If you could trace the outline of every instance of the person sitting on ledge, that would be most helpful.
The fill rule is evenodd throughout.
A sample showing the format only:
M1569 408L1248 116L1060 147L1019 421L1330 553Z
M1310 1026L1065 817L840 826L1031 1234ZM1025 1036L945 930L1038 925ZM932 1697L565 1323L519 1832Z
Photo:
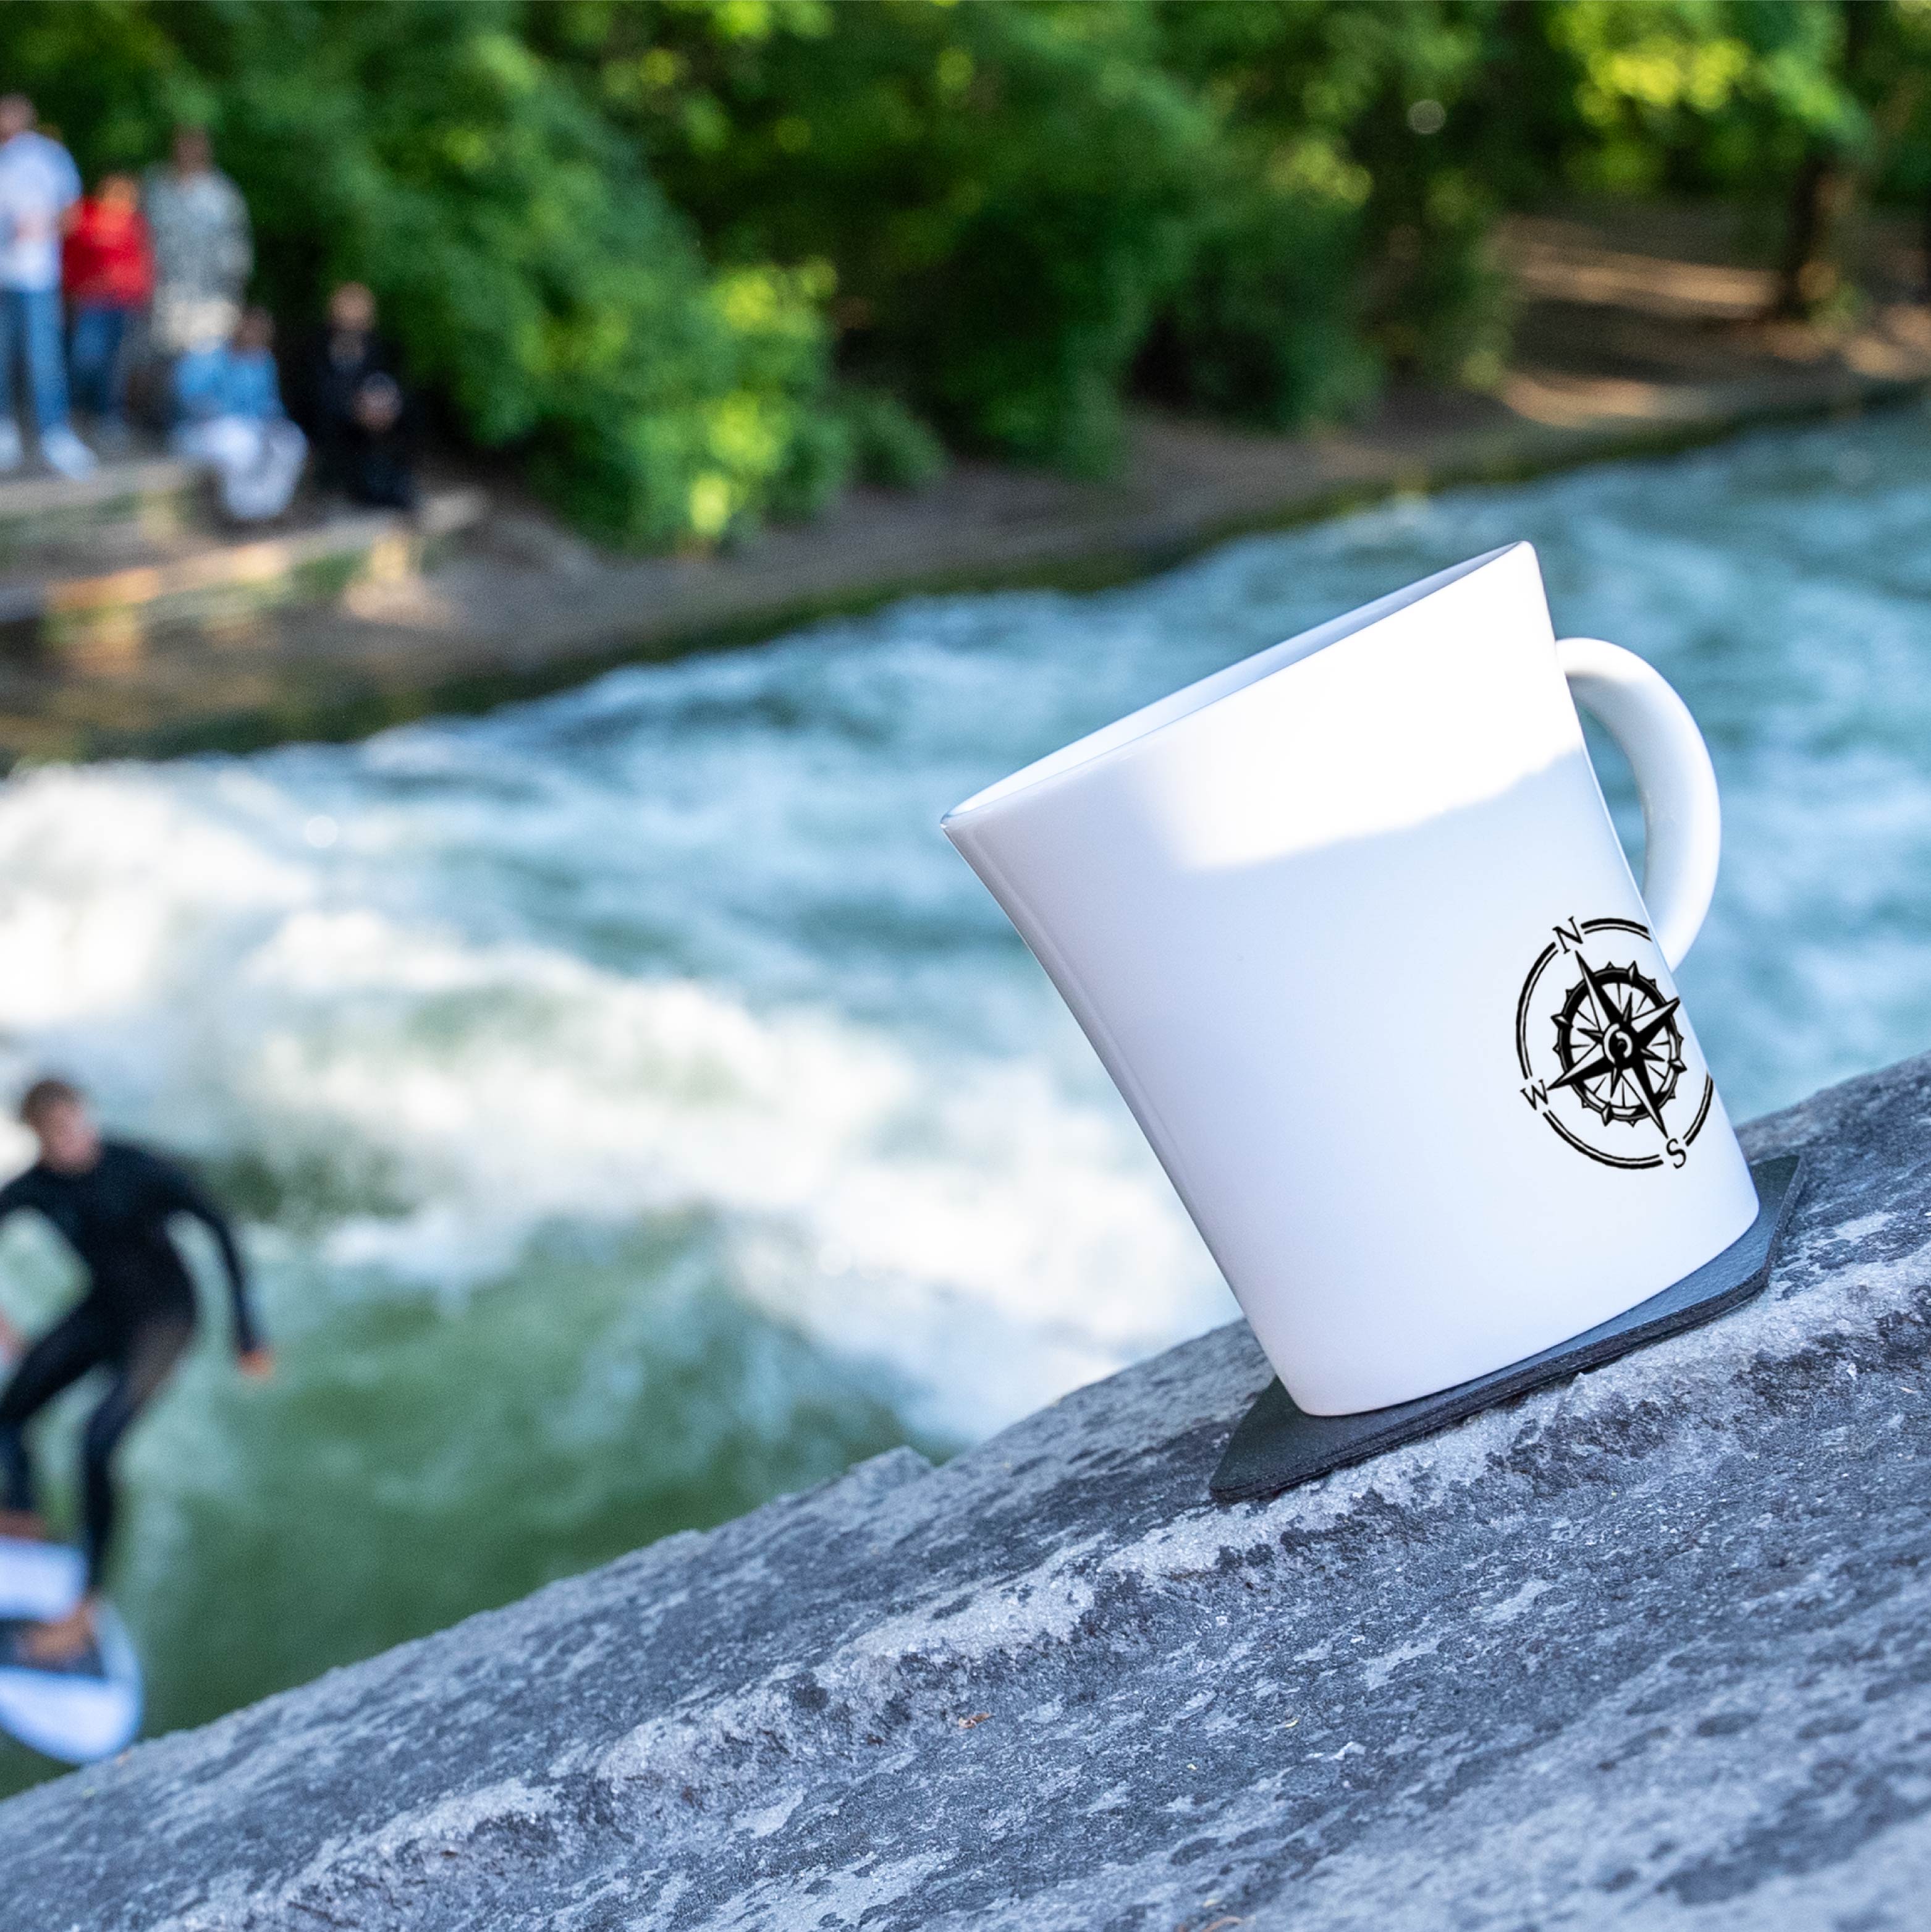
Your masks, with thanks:
M283 412L272 350L273 324L265 310L245 310L229 341L182 356L173 374L178 421L171 440L178 454L211 466L218 477L223 507L231 518L254 521L281 514L290 502L307 459L307 440Z
M25 1091L19 1112L40 1144L37 1163L0 1190L0 1220L23 1210L37 1210L68 1240L88 1271L82 1298L23 1354L0 1397L0 1534L34 1538L43 1535L24 1432L33 1418L67 1388L97 1366L109 1371L108 1387L85 1424L82 1441L85 1594L66 1616L31 1628L18 1644L21 1660L31 1666L61 1666L85 1656L95 1640L94 1616L115 1520L112 1457L124 1431L167 1381L194 1334L197 1309L193 1282L166 1230L169 1217L179 1212L198 1218L214 1233L228 1276L236 1350L243 1372L258 1378L271 1372L273 1359L255 1324L244 1265L226 1216L202 1189L178 1167L136 1144L103 1138L79 1090L62 1079L40 1078ZM0 1348L12 1352L19 1337L0 1319Z
M321 482L360 505L409 511L415 508L419 494L414 474L412 419L388 349L376 332L375 297L364 284L351 282L337 286L329 300L327 323L312 362L308 404Z

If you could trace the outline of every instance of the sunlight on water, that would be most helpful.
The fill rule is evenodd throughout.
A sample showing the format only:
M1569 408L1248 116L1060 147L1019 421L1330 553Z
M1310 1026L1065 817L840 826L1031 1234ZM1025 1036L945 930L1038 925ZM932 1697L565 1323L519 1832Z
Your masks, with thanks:
M1931 428L1918 414L1756 438L1714 453L1384 508L1306 531L1242 542L1155 582L1090 598L1031 594L917 602L748 652L617 674L563 698L337 748L294 748L248 759L37 772L0 788L1 1075L57 1064L90 1083L118 1125L193 1153L244 1210L285 1372L266 1390L243 1389L210 1348L135 1440L120 1592L153 1665L156 1726L190 1720L676 1528L715 1520L910 1436L935 1450L974 1438L1072 1387L1227 1318L1232 1306L1138 1135L1037 969L935 827L941 812L1003 772L1211 669L1428 572L1520 536L1540 550L1561 631L1608 636L1648 656L1684 692L1708 734L1724 790L1727 854L1714 912L1680 980L1711 1060L1738 1118L1931 1042ZM21 1227L0 1252L6 1306L36 1319L59 1303L66 1276L49 1241ZM1639 824L1624 776L1609 772L1621 824Z

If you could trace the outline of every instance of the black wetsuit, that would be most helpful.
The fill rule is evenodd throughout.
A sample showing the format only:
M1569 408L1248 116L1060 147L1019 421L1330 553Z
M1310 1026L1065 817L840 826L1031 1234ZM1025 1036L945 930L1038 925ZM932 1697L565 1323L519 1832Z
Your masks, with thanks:
M25 1427L39 1410L95 1366L109 1366L113 1378L84 1431L84 1549L91 1588L100 1582L115 1512L109 1462L122 1433L165 1381L193 1336L197 1312L193 1284L166 1228L170 1216L184 1212L205 1222L218 1244L230 1287L236 1352L244 1353L257 1344L244 1267L225 1215L193 1180L166 1161L133 1144L106 1140L97 1162L85 1173L64 1174L38 1164L0 1190L0 1220L23 1210L38 1210L68 1240L88 1270L89 1283L82 1300L28 1350L0 1397L0 1475L7 1508L31 1511L36 1506Z

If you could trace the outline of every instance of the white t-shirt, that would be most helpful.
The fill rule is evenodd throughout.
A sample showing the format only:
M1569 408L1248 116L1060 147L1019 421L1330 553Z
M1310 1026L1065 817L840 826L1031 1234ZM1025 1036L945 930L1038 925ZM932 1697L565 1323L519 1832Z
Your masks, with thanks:
M81 183L74 162L61 145L33 131L26 130L0 144L0 289L46 290L58 288L60 280L61 215L81 194Z

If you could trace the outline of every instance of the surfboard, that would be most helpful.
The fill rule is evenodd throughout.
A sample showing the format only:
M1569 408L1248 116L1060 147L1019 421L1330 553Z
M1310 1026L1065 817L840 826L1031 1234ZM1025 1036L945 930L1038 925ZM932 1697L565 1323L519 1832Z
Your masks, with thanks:
M19 1661L13 1641L19 1624L61 1616L79 1600L85 1582L80 1552L65 1546L0 1538L0 1728L33 1749L66 1763L83 1764L113 1755L132 1742L139 1727L143 1686L138 1658L118 1616L106 1604L97 1612L96 1652L76 1666L56 1670L31 1667Z

